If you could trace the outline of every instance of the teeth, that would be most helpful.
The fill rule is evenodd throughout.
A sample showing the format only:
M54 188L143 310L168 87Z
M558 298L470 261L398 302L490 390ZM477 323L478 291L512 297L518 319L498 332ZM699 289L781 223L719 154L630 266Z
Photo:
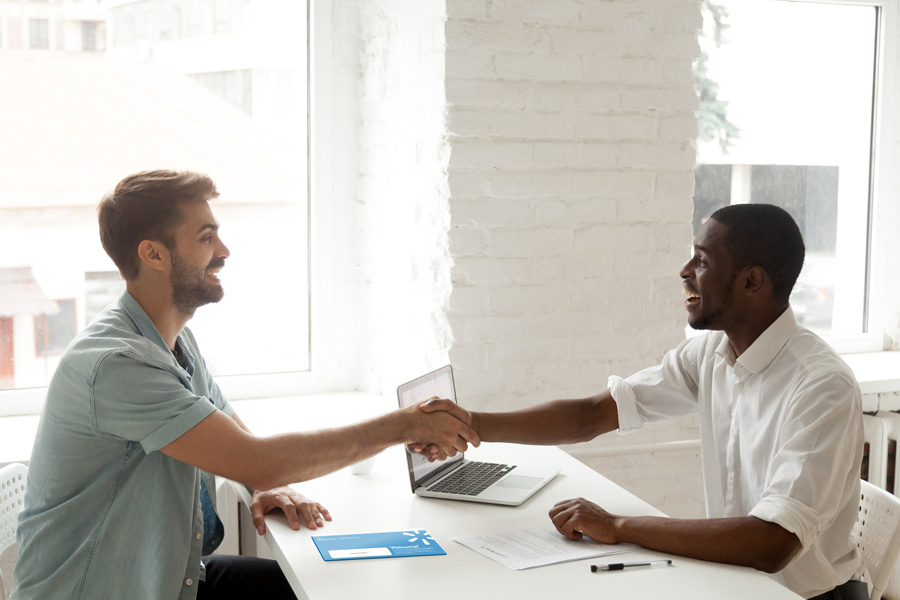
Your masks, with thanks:
M699 299L699 295L686 289L683 290L684 295L688 296L691 299Z

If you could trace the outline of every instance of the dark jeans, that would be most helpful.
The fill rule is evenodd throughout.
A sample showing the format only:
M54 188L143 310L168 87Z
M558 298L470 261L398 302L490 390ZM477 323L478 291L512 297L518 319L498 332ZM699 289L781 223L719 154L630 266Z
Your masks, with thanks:
M206 580L199 585L197 600L246 600L250 598L264 598L268 600L296 600L296 597L276 561L244 556L212 555L202 557L206 568Z
M867 584L863 582L851 580L842 585L837 587L830 591L819 595L808 600L868 600L869 597Z

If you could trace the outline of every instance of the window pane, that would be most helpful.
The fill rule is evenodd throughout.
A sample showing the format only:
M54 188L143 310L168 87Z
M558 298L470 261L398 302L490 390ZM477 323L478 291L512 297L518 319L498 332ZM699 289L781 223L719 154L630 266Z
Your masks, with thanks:
M716 209L727 204L754 202L776 204L791 212L800 227L807 245L807 259L791 301L799 321L822 334L864 332L865 280L866 268L877 12L875 7L768 0L714 0L706 4L708 17L718 13L724 26L716 28L714 19L706 18L701 46L704 54L697 66L701 132L697 155L694 230Z
M74 298L75 326L81 330L124 286L98 240L96 206L103 194L129 173L156 168L188 169L210 174L222 195L211 204L231 253L221 274L226 293L220 304L200 308L190 324L215 375L303 371L309 368L307 149L306 3L286 0L141 0L81 5L75 16L66 5L14 5L29 25L29 43L54 31L53 48L39 54L22 47L0 50L0 80L18 82L5 94L0 126L11 143L0 145L0 319L0 388L45 386L60 359L50 351L36 357L34 348L56 348L46 335L53 332L52 318L37 305L23 308L9 299L17 288L3 280L26 277L41 299ZM0 23L9 18L0 5Z
M54 314L46 314L34 316L35 326L35 333L36 355L41 356L59 355L63 353L67 345L75 336L77 330L76 325L76 308L74 299L60 299L56 300L59 310Z
M33 49L49 49L49 21L45 19L29 19L29 47Z

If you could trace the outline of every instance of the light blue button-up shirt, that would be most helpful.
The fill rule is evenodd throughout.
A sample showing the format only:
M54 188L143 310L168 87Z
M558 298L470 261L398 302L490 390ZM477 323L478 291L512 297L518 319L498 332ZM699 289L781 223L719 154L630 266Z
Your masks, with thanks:
M200 578L203 518L200 506L200 471L159 451L218 409L230 416L234 411L213 380L188 328L177 337L191 369L182 369L140 304L127 292L70 343L51 382L32 453L24 503L18 526L19 559L15 568L14 600L95 600L105 598L126 598L130 600L195 599Z

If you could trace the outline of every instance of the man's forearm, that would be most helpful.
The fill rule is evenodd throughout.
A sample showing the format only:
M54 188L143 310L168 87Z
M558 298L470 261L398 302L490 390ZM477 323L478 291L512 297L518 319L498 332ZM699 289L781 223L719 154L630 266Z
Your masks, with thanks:
M577 400L560 400L546 403L535 407L512 412L498 413L472 412L472 427L484 441L507 442L540 445L571 444L590 440L601 434L614 430L618 427L618 416L615 403L608 391L593 397Z
M259 462L263 465L260 476L267 480L258 482L258 490L314 479L365 459L393 445L407 441L409 435L397 413L392 413L359 424L313 432L294 432L258 439Z
M239 419L230 418L220 411L216 411L161 451L178 460L260 490L265 490L318 477L359 461L396 444L411 443L434 444L442 452L453 455L466 448L467 442L478 443L478 438L468 426L447 413L429 415L412 406L358 424L315 432L289 433L263 438L248 432Z
M659 517L616 517L613 529L619 542L636 544L646 548L707 561L751 567L770 573L778 572L785 567L801 548L797 537L780 526L754 517L690 520Z

